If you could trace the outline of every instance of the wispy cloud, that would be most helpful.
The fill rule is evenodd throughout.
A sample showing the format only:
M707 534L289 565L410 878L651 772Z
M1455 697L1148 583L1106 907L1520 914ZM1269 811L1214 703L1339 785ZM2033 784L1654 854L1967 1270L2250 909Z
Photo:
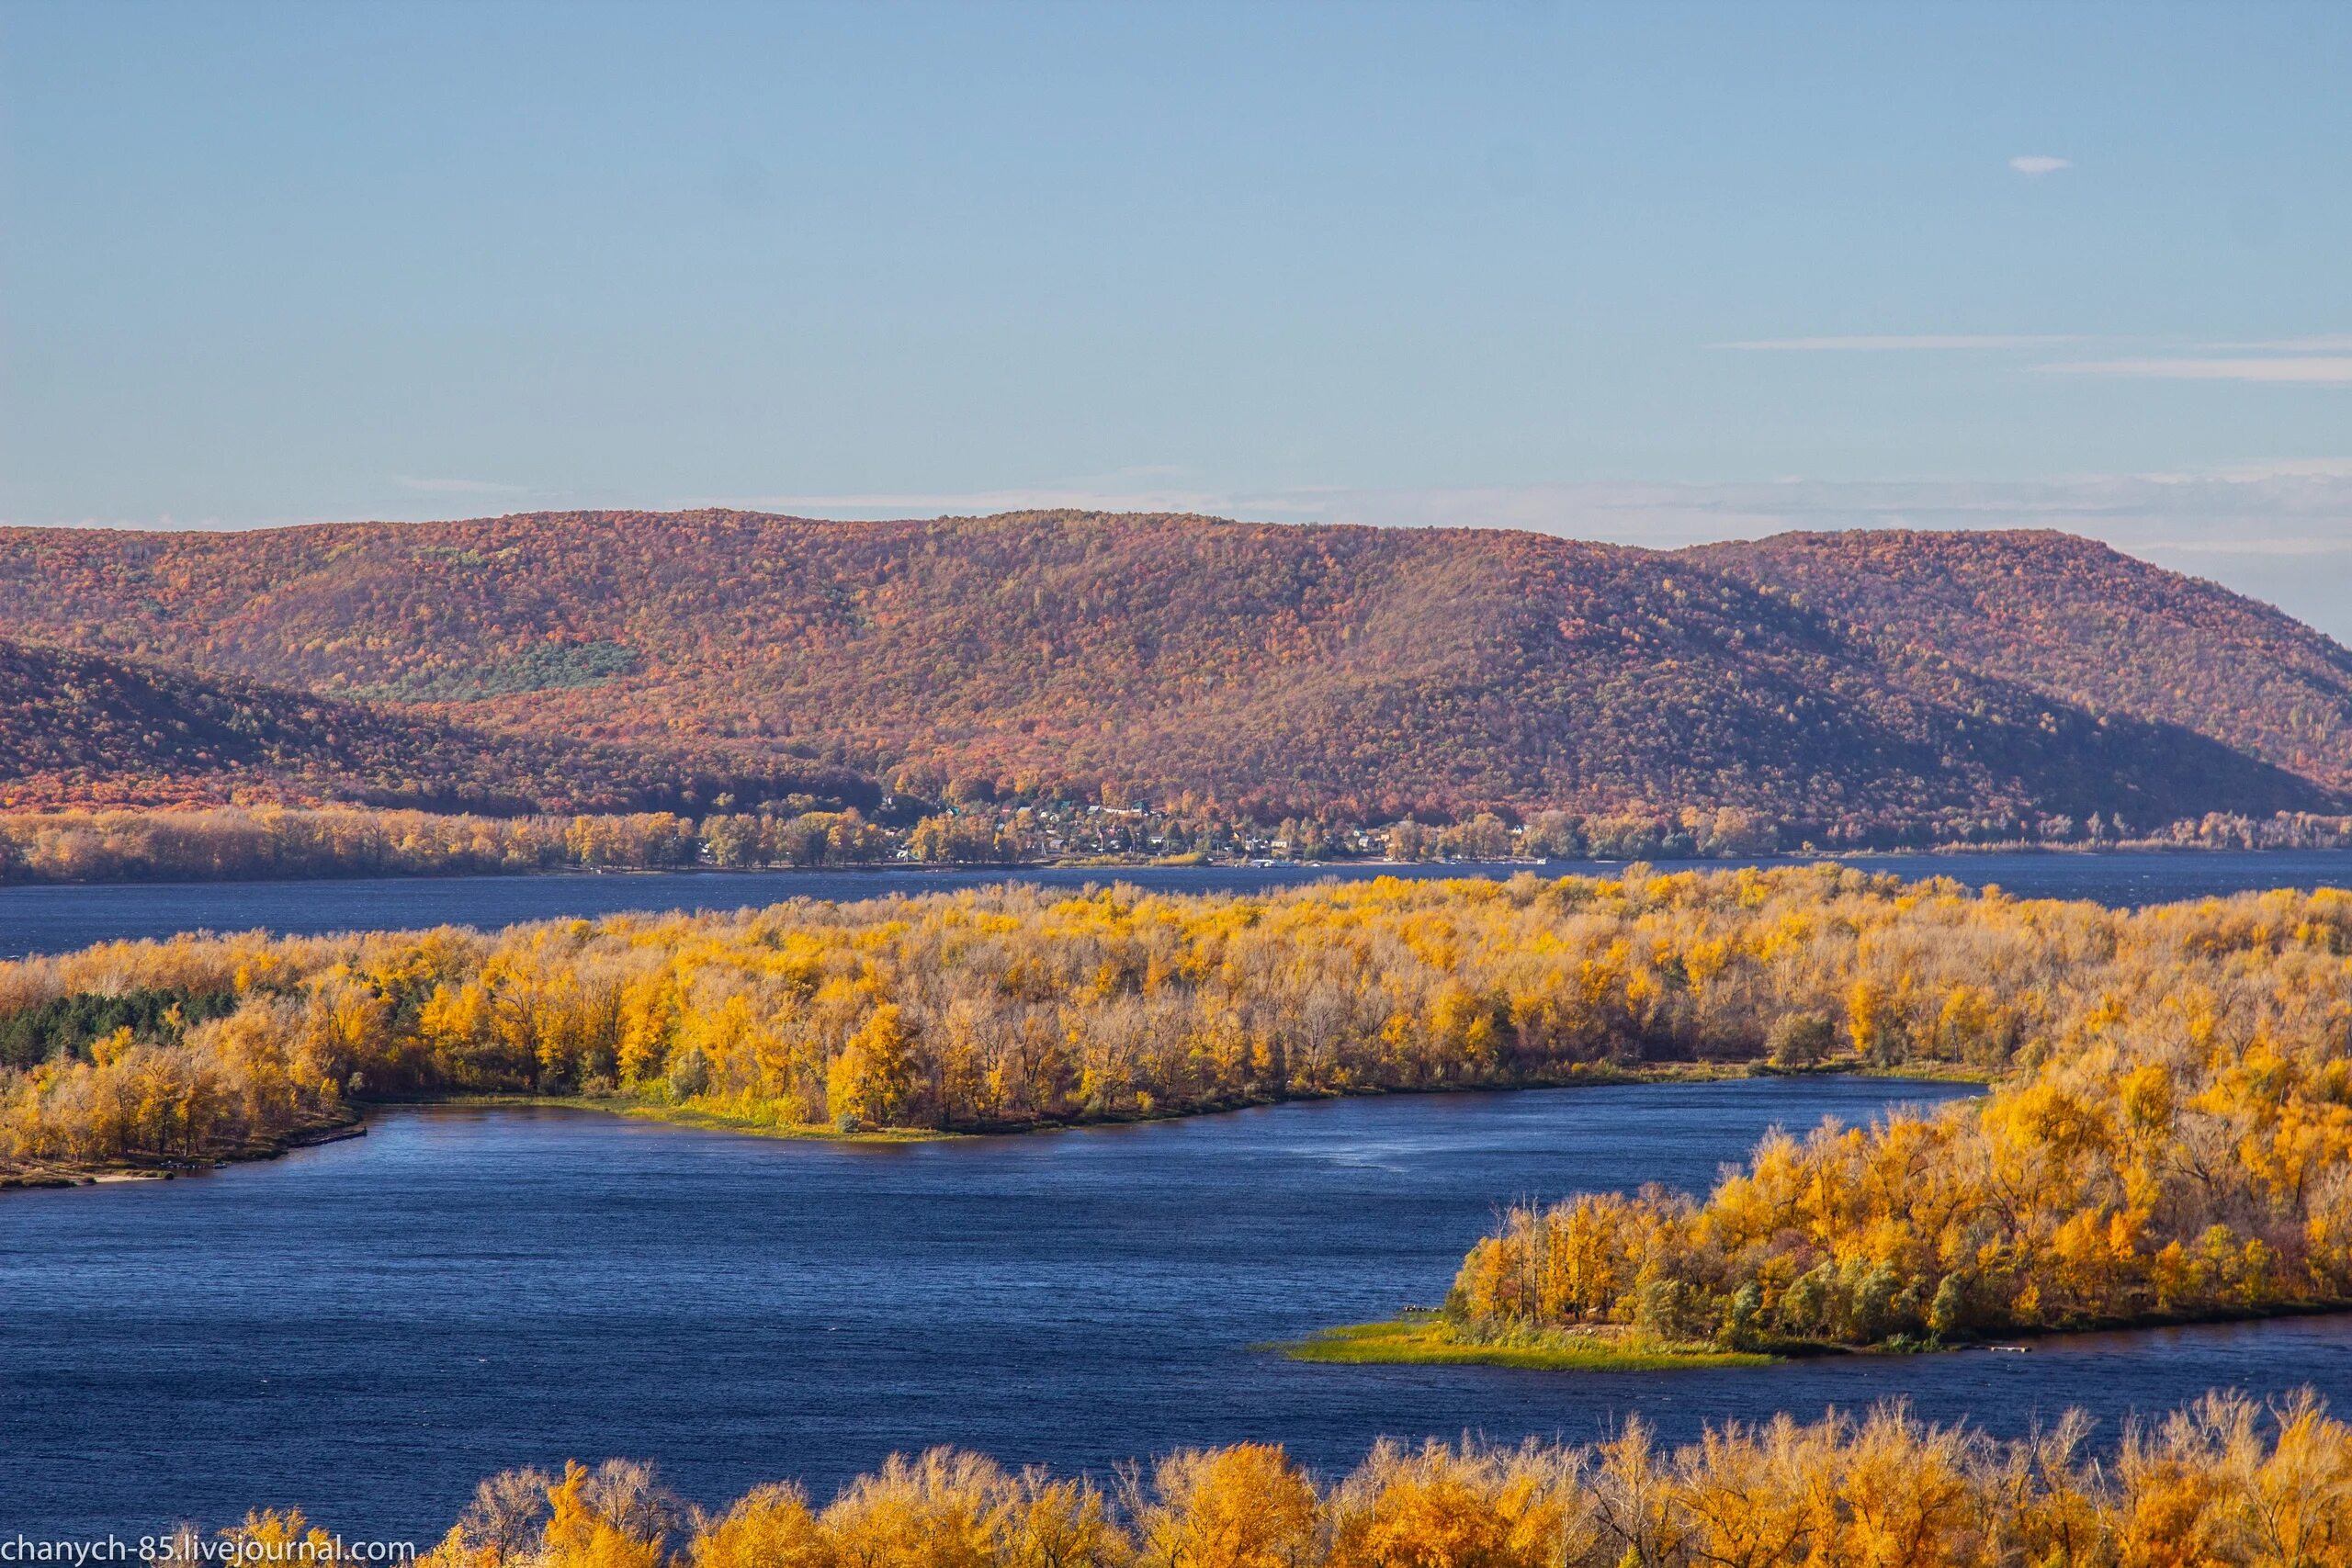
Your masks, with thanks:
M2030 177L2039 177L2072 167L2071 161L2065 158L2044 154L2023 154L2008 159L2008 166L2015 171Z
M2168 379L2190 379L2334 385L2351 379L2352 333L2322 333L2301 337L2199 342L2143 337L2102 340L2112 344L2167 348L2171 353L2092 360L2067 360L2034 366L2035 369L2052 373ZM1860 353L2036 350L2103 341L2084 334L1917 333L1809 336L1728 341L1708 344L1711 349L1746 352Z
M2332 480L2352 480L2352 457L2341 458L2304 458L2261 460L2227 466L2199 474L2154 474L2150 478L2168 482L2199 479L2210 479L2238 481L2260 481L2291 479Z
M2212 380L2280 384L2352 385L2352 355L2289 357L2156 357L2053 363L2037 367L2047 373L2160 379Z
M2282 353L2306 353L2352 350L2352 333L2333 333L2296 338L2214 342L2199 345L2201 349L2229 351L2253 350Z
M714 507L784 513L811 518L900 519L951 515L983 515L1010 511L1047 510L1169 512L1218 512L1233 500L1228 493L1151 488L1072 487L1062 481L1032 487L971 491L900 491L766 493L701 497L664 503L676 508Z
M1744 351L1828 351L1873 352L2018 349L2084 341L2078 336L2033 334L1891 334L1880 335L1825 336L1736 341L1710 344L1713 348Z
M395 474L392 481L405 490L421 494L447 495L516 495L527 493L532 487L525 485L461 478L426 478Z
M760 493L675 499L664 504L679 507L711 506L781 512L805 516L873 519L985 514L1011 511L1050 509L1191 513L1238 515L1237 492L1202 486L1196 472L1182 466L1150 464L1095 474L1061 477L1032 484L982 490Z

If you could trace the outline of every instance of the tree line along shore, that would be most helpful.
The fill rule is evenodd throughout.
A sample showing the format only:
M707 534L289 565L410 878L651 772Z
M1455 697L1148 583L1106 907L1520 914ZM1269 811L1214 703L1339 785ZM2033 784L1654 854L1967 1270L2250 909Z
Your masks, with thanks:
M1517 1210L1465 1259L1448 1319L1466 1337L1608 1329L1744 1353L1803 1344L1911 1346L2079 1326L2317 1309L2352 1300L2352 893L2281 891L2125 912L1819 866L1613 877L1329 884L1266 896L1170 896L1119 886L1065 895L1015 886L842 904L801 900L732 915L632 916L472 931L120 943L0 965L0 1173L17 1182L242 1156L349 1120L374 1098L535 1093L716 1123L802 1133L985 1132L1196 1112L1306 1096L1566 1083L1655 1074L1852 1069L1973 1075L1995 1083L1988 1096L1858 1127L1773 1135L1711 1194L1585 1195L1546 1211Z
M1631 809L1611 812L1473 812L1444 819L1359 820L1337 812L1262 821L1208 804L1147 805L1116 789L1095 800L1056 798L1021 804L980 799L948 787L939 800L898 795L873 811L796 796L752 809L501 815L360 806L240 806L0 812L0 885L640 871L854 868L898 865L1150 864L1275 860L1295 863L1701 859L1752 859L1789 853L1883 850L2313 850L2352 847L2352 818L2286 812L2261 818L2218 812L2146 829L2099 815L1999 817L1887 832L1823 832L1821 826L1736 809Z

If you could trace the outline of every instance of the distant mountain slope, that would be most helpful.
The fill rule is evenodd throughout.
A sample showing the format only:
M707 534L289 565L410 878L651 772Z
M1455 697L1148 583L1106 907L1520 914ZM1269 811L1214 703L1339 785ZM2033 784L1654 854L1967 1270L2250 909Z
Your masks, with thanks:
M228 679L209 679L109 658L0 640L0 809L71 806L163 806L236 800L296 804L337 801L446 809L606 810L695 805L721 789L784 793L790 781L771 777L736 778L559 739L488 737L427 715L390 712Z
M2328 791L2192 728L2120 709L2097 716L2017 677L1935 647L1844 633L1813 607L1705 560L1516 533L1247 525L1192 517L1037 513L905 523L848 524L708 512L536 515L436 525L343 525L244 534L0 533L0 621L59 641L544 738L595 740L645 750L707 746L757 768L809 758L1009 789L1120 784L1165 798L1187 790L1269 814L1329 806L1374 818L1488 806L1735 806L1826 825L1994 826L2041 812L2120 812L2139 823L2208 811L2324 807Z
M1796 592L1807 606L1892 642L1911 645L2086 709L2183 726L2337 790L2352 786L2352 652L2286 615L2207 581L2169 572L2089 540L2052 532L1932 533L1879 531L1782 535L1756 542L1701 547L1680 556L1757 584Z

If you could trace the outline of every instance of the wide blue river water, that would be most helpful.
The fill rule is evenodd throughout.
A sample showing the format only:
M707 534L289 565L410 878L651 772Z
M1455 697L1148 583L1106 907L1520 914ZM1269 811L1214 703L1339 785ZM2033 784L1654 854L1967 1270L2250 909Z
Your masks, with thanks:
M68 950L103 941L165 937L192 929L311 934L353 929L413 929L449 923L491 928L529 920L638 911L731 909L800 897L854 899L967 887L1007 879L1004 871L908 870L571 874L161 885L0 887L0 959ZM2352 884L2352 852L2173 852L1852 856L1841 863L1910 877L1948 876L1974 886L1996 884L2020 897L2095 899L2115 905L2139 905L2269 887ZM1620 862L1554 862L1542 865L1284 865L1232 867L1023 870L1016 879L1058 888L1123 880L1170 892L1258 892L1329 878L1619 874ZM1656 862L1660 870L1726 870L1751 861Z
M800 1477L819 1495L892 1451L957 1442L1012 1461L1100 1469L1182 1445L1268 1438L1327 1470L1351 1465L1379 1435L1595 1438L1636 1411L1679 1439L1710 1421L1907 1398L1920 1413L2014 1434L2074 1404L2116 1427L2219 1386L2271 1393L2306 1382L2352 1409L2352 1318L2324 1318L2045 1341L2031 1354L1843 1359L1758 1370L1566 1376L1488 1369L1349 1368L1293 1364L1253 1345L1441 1299L1464 1250L1508 1201L1657 1181L1702 1190L1770 1125L1866 1120L1894 1100L1940 1100L1958 1089L1859 1079L1807 1078L1312 1102L1152 1125L891 1147L779 1142L558 1111L403 1111L378 1116L366 1138L187 1179L0 1195L0 1533L81 1537L297 1503L350 1537L431 1540L488 1472L577 1456L650 1459L691 1498L718 1504L757 1480ZM0 943L16 952L193 927L322 930L741 903L957 884L970 877L625 877L28 890L0 894ZM2134 903L2259 886L2345 881L2352 857L2176 856L1886 862L2033 891ZM1138 877L1173 886L1263 886L1294 874L1206 872Z
M366 1138L194 1179L0 1197L0 1528L82 1536L296 1502L352 1536L430 1539L490 1471L573 1456L650 1459L690 1496L713 1504L763 1478L803 1477L819 1495L891 1451L958 1442L1013 1461L1101 1468L1182 1445L1269 1438L1320 1467L1346 1467L1379 1435L1594 1438L1636 1411L1679 1439L1708 1421L1907 1397L1921 1413L2015 1432L2076 1404L2114 1423L2226 1385L2269 1393L2307 1382L2352 1407L2352 1321L2332 1318L2043 1342L2035 1354L1843 1359L1757 1370L1607 1375L1292 1364L1252 1345L1439 1299L1498 1201L1656 1180L1701 1187L1770 1123L1869 1118L1894 1098L1939 1099L1949 1087L1816 1078L1315 1102L1143 1126L884 1148L770 1141L563 1111L413 1111L380 1116Z

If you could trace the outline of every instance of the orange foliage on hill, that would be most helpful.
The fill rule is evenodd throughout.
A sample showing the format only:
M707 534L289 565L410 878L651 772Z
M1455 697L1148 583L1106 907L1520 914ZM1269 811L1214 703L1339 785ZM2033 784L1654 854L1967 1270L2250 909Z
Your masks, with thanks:
M1758 542L1700 547L1683 556L1761 586L1781 589L1876 643L1928 648L1965 666L2087 710L2178 725L2334 788L2352 786L2352 652L2281 613L2205 581L2169 572L2088 540L2049 531L1920 532L1889 530L1784 535Z
M727 794L750 801L819 790L836 797L872 799L871 786L842 769L778 758L759 761L651 753L547 735L492 734L442 717L262 686L236 676L208 678L117 659L0 640L0 812L73 807L175 807L227 801L294 804L339 802L442 811L625 810L645 806L697 805Z
M546 514L434 525L345 525L237 534L0 530L0 621L61 644L446 716L502 731L662 750L691 742L761 766L822 760L877 773L929 797L1116 790L1164 802L1193 795L1269 822L1292 814L1377 820L1551 806L1605 811L1645 806L1750 808L1833 840L1898 823L1940 837L2030 836L2040 815L2105 816L2143 827L2212 811L2325 809L2330 788L2216 739L2204 702L2158 715L2110 702L2097 715L1939 644L1852 635L1814 608L1697 558L1505 532L1250 525L1192 517L1042 513L858 525L700 511ZM2278 689L2219 692L2277 708ZM2077 662L2118 657L2091 637Z

